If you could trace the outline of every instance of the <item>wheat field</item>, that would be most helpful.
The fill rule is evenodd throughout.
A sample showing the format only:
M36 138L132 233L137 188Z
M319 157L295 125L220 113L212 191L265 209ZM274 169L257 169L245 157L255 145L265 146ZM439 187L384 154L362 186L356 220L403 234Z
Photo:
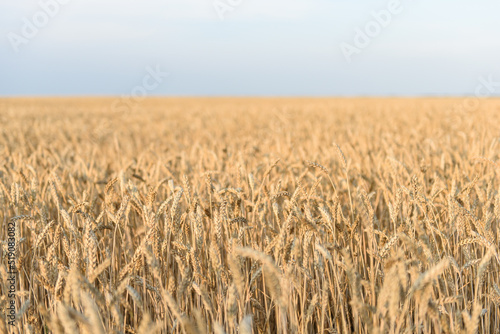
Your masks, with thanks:
M456 107L464 102L459 99L148 99L125 110L112 109L113 99L20 99L0 99L0 217L2 221L0 277L0 333L316 333L500 333L500 178L500 100L482 99L477 109L468 112Z

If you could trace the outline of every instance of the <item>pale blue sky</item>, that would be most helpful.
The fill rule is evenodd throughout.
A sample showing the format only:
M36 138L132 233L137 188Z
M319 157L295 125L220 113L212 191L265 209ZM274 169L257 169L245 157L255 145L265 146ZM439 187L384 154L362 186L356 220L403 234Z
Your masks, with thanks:
M227 4L240 2L221 19L214 7L214 0L65 0L45 25L42 4L57 0L28 1L24 0L0 0L0 96L37 95L130 95L137 86L141 87L150 67L169 72L169 76L145 92L149 95L186 96L194 95L211 96L315 96L396 95L401 96L436 95L473 95L482 77L500 82L500 0L452 0L400 0L400 13L392 14L388 25L370 37L370 45L362 48L347 61L339 47L343 42L353 45L357 28L364 30L374 19L372 13L387 9L391 1L310 0L215 0ZM35 22L34 15L41 26L33 36L23 35L22 27ZM23 41L15 52L13 36ZM490 94L500 95L500 85Z

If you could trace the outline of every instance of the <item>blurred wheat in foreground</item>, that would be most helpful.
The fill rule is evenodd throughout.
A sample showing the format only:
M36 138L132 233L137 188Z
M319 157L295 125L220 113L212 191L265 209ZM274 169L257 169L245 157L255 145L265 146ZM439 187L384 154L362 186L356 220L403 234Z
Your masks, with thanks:
M500 100L483 100L478 110L464 114L453 108L461 100L302 99L167 99L147 100L128 112L112 111L110 99L58 100L0 99L0 238L2 242L0 270L0 332L29 333L399 333L499 333L500 323L500 181ZM8 222L15 222L16 312L15 327L8 324Z

